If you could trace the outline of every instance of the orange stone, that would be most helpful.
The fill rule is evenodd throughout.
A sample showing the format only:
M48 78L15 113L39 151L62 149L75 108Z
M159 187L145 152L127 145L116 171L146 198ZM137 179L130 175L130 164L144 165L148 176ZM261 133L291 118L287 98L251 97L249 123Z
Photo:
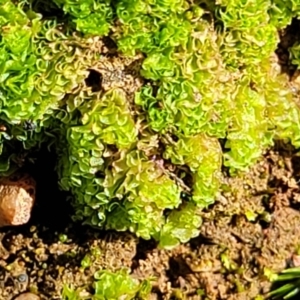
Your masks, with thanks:
M35 181L28 175L24 175L16 173L9 177L0 179L0 227L8 226L12 226L26 224L29 220L31 215L31 211L35 200Z

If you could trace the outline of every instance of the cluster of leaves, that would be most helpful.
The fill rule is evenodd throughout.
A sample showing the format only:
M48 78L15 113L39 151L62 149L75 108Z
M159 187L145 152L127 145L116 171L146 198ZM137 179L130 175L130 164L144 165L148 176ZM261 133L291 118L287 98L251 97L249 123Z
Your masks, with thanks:
M112 18L113 11L110 5L111 0L53 0L55 4L62 8L64 12L70 16L72 20L75 24L77 30L87 35L98 35L100 36L108 34L110 27L110 22Z
M271 22L279 29L284 28L288 25L291 24L293 18L300 16L300 5L299 1L295 0L272 0L270 5L269 8L269 13L271 18Z
M2 0L0 4L0 24L1 28L0 37L0 109L1 124L5 129L0 132L1 172L7 171L10 167L10 159L16 146L26 149L29 149L47 140L46 128L50 126L53 113L62 105L65 95L73 92L81 86L84 79L87 75L87 68L93 60L92 42L80 39L60 30L56 20L43 21L42 16L30 10L23 11L21 4L17 6L10 1Z
M74 125L68 119L62 131L60 140L65 139L65 143L57 147L59 159L58 164L58 172L62 189L71 191L75 195L74 204L76 213L75 218L79 220L85 220L86 224L114 229L121 231L129 230L146 239L153 237L160 241L163 246L170 247L187 240L197 235L197 229L201 222L201 218L195 215L195 207L187 204L178 211L173 211L167 216L163 213L167 209L171 210L178 207L182 203L180 189L173 180L169 178L163 167L148 158L145 153L136 148L138 132L126 101L126 96L122 90L113 90L106 93L99 100L98 95L91 95L90 99L77 108L81 116ZM74 99L68 101L68 108L72 107L78 101ZM181 230L181 234L172 230L177 228ZM173 221L175 214L177 222Z
M284 79L277 74L271 58L278 44L277 30L289 24L299 11L298 1L264 0L234 1L230 0L207 1L209 11L203 9L199 1L177 0L52 0L74 24L76 29L68 24L58 24L57 19L44 20L42 16L33 11L33 0L9 1L0 0L0 108L0 118L10 130L0 131L3 169L9 170L8 158L14 147L13 141L21 141L23 149L29 149L42 142L55 145L58 158L57 168L61 188L72 193L76 219L97 227L121 230L129 230L146 239L155 238L162 247L170 248L197 235L201 224L200 211L213 203L220 186L222 162L232 172L249 168L276 138L290 139L296 147L300 146L299 110L293 99ZM84 83L90 68L101 60L98 39L110 31L120 51L129 56L142 52L145 56L140 73L148 82L131 98L124 91L116 89L94 92ZM30 119L36 127L27 132L22 125ZM300 55L296 45L291 51L295 62Z
M164 154L165 158L171 160L173 164L180 165L187 165L190 169L193 175L193 194L192 199L197 205L204 208L213 203L216 194L219 188L220 178L221 176L220 171L222 160L222 152L217 139L199 134L188 138L183 137L172 145L168 145Z
M87 75L87 68L91 62L84 48L91 46L64 33L58 29L58 25L55 20L47 21L41 21L41 16L29 10L25 13L21 8L16 6L9 1L3 0L1 4L1 45L0 49L1 77L1 99L1 118L5 120L9 123L16 124L24 120L46 120L48 115L52 114L66 94L79 87L80 84Z
M227 140L226 147L231 150L225 154L225 164L231 168L241 169L254 163L266 147L271 145L274 138L289 138L295 146L299 147L299 110L291 100L291 95L284 85L284 79L274 72L272 62L270 58L275 51L278 41L277 29L280 28L280 24L272 22L273 10L279 4L268 1L251 1L243 3L223 0L219 9L219 17L225 28L220 49L227 68L236 74L236 87L233 110L234 115L231 119L227 134ZM288 14L291 19L293 14Z
M115 273L110 272L105 270L101 271L97 271L94 275L94 295L89 295L83 296L80 289L76 290L70 287L65 286L62 292L63 299L68 300L91 299L104 300L109 299L113 300L122 299L126 300L135 299L148 299L151 290L151 286L150 282L145 280L141 282L130 277L127 269L122 269Z
M191 5L184 1L180 2L181 9L171 10L176 1L167 1L168 9L163 6L156 7L153 1L136 1L131 12L129 3L125 1L116 8L121 22L121 36L116 32L120 49L127 53L139 50L147 54L141 73L145 78L155 81L155 86L144 86L136 96L136 104L140 105L147 113L149 123L152 129L162 134L169 133L187 138L200 134L226 139L225 148L229 149L224 155L225 163L232 171L246 168L255 162L265 148L271 145L274 137L286 137L286 128L297 134L292 136L295 146L299 138L298 129L298 113L294 105L294 114L290 113L292 104L290 99L282 100L281 94L285 96L283 83L280 87L281 91L275 101L271 96L278 92L277 83L280 79L275 74L275 80L270 76L273 72L270 57L275 50L278 42L277 27L271 22L270 9L273 4L269 1L252 1L240 2L223 0L217 2L214 11L219 27L217 31L208 19L213 17L196 5ZM180 33L179 37L173 34L170 29L175 24L181 24L175 32ZM289 116L283 129L282 115ZM214 160L214 151L210 151L211 157L207 160ZM167 33L168 39L162 38L161 33ZM273 130L274 127L282 128L283 132ZM217 172L217 168L207 172ZM155 32L152 26L156 26ZM278 113L275 119L274 113Z

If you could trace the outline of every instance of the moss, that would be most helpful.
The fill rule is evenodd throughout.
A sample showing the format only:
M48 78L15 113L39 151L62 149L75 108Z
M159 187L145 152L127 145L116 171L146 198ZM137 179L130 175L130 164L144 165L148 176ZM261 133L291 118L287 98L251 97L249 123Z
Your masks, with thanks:
M278 74L272 60L279 39L277 30L283 28L299 15L299 4L295 1L268 0L238 1L228 0L204 1L207 6L184 0L122 0L118 1L94 0L54 0L52 4L64 13L64 18L47 17L32 10L37 7L35 1L8 1L0 0L0 120L3 124L0 133L0 171L8 172L17 165L13 160L18 152L36 150L42 145L56 148L60 188L73 194L74 218L96 227L131 231L146 239L154 238L164 247L170 248L197 235L201 220L201 211L213 204L222 183L222 167L227 167L232 174L251 167L276 139L288 139L296 148L300 146L299 111L285 79ZM100 75L96 90L89 82L90 70L95 70L104 55L108 61L111 54L101 39L109 34L118 47L118 53L113 54L120 62L120 70L103 62L103 67L110 70ZM133 96L124 89L128 73L142 86ZM292 62L298 65L299 45L294 45L290 50ZM138 75L133 65L134 55L144 58ZM118 82L118 89L107 84L105 90L100 85L114 79Z

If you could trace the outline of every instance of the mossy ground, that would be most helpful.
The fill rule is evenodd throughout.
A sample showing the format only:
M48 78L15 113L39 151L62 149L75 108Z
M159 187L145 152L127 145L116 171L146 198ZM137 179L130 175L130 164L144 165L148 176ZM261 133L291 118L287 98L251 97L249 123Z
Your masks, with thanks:
M158 249L153 241L142 241L127 233L103 232L75 224L63 217L68 209L67 205L63 214L55 209L65 196L55 192L55 176L51 176L51 159L36 173L45 172L53 178L53 183L40 180L37 203L29 224L18 228L1 229L0 234L1 245L0 250L0 299L13 299L13 296L26 289L39 292L43 299L61 299L61 291L65 283L78 287L84 286L88 291L92 291L93 274L97 270L104 268L115 271L123 267L131 268L132 276L139 279L153 278L152 299L218 299L252 299L267 292L271 285L268 279L268 271L277 272L292 264L295 259L300 240L299 224L300 220L300 190L298 186L300 175L300 158L292 148L283 143L278 143L275 148L267 152L262 160L245 175L235 178L227 177L224 182L224 191L218 198L217 202L202 213L203 221L199 237L170 251ZM28 275L29 283L25 285L18 282L18 276L24 273Z
M151 299L252 299L269 291L271 284L269 280L271 272L277 272L295 263L300 242L299 224L300 220L300 189L298 185L300 177L300 157L292 147L282 142L278 142L275 147L266 152L262 159L247 173L236 177L226 176L228 170L224 169L223 191L215 203L202 212L203 223L199 237L170 251L158 249L154 241L145 241L127 233L105 232L82 226L73 222L65 216L70 215L71 209L66 201L67 195L58 191L56 174L53 169L55 158L45 152L38 155L34 165L27 168L38 181L37 202L30 222L24 227L0 229L0 299L9 300L22 291L29 290L38 292L42 299L61 299L61 291L65 283L76 288L84 286L88 292L92 292L93 272L102 268L115 271L123 267L131 268L132 276L139 279L153 278ZM122 75L129 79L129 83L123 87L130 95L141 82L138 76L139 58L134 63L130 62L122 69L117 66L123 62L108 46L105 71L100 76L96 73L101 71L101 64L97 67L94 76L89 77L90 83L99 89L99 84L118 85L123 81ZM296 37L292 27L282 34L282 40L277 51L282 70L291 77L290 86L298 100L300 86L299 75L288 62L285 51ZM20 284L17 277L24 272L28 275L28 282ZM292 26L298 26L297 22Z

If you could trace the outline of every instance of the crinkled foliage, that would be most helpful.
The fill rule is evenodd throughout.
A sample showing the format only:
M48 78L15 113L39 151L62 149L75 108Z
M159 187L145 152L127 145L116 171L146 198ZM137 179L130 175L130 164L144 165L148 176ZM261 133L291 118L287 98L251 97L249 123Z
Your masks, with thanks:
M112 18L112 9L110 5L111 0L53 0L64 12L70 15L72 20L75 24L77 30L87 35L107 35L109 31L110 27L110 22Z
M119 90L114 90L99 97L92 98L78 107L81 114L79 121L80 125L62 127L61 135L67 135L66 143L59 152L59 173L61 177L60 182L63 189L72 191L75 197L76 218L82 220L91 225L120 230L129 230L146 239L153 237L160 241L160 232L170 217L165 217L165 210L177 208L182 203L181 194L181 189L160 164L149 159L143 151L136 150L137 140L137 127L130 113L125 94ZM187 240L195 235L201 219L195 216L195 221L189 224L189 219L182 217L181 227L185 237L179 238L178 233L170 234L170 245L165 241L162 245L171 247L183 240ZM179 209L176 215L187 214L186 209ZM173 221L168 225L169 231L171 226L177 227Z
M114 273L106 270L97 271L94 275L94 290L93 295L89 295L94 299L102 300L111 299L122 299L126 300L139 298L140 299L147 299L151 291L151 286L150 281L146 280L140 281L133 278L129 276L129 270L125 269L122 269ZM69 286L65 286L63 290L62 295L66 300L73 300L82 299L80 293L80 289L75 290Z
M198 229L201 225L202 221L201 217L197 213L197 206L192 203L187 203L181 207L177 210L174 210L167 216L166 221L160 232L159 237L160 242L159 245L163 248L172 248L182 243L187 243L190 239L199 235L199 231Z
M60 182L63 189L67 190L71 189L76 197L76 205L78 205L76 212L78 218L87 217L94 218L92 222L95 225L102 223L105 218L104 211L109 200L103 189L103 178L97 178L96 174L103 173L105 169L105 157L112 155L106 147L107 146L116 144L120 149L129 147L136 139L136 130L128 108L125 101L124 94L119 91L112 91L103 96L103 98L93 97L84 103L80 108L81 117L76 125L70 125L69 122L61 130L60 134L66 135L65 142L60 149L59 156L59 164ZM98 217L95 217L93 208L97 210Z
M292 19L299 16L299 0L261 0L236 1L230 0L207 1L207 11L192 1L182 0L52 0L68 22L62 24L54 17L47 20L32 9L32 0L8 1L0 0L0 154L0 172L9 172L17 160L16 148L25 152L42 144L56 148L58 158L57 169L61 189L72 192L76 219L97 227L120 230L129 230L146 239L155 238L162 247L171 248L198 235L201 222L201 210L212 204L220 188L222 163L233 173L250 167L276 139L290 140L294 146L300 147L299 109L284 77L276 73L273 58L279 39L277 31L290 24ZM139 73L145 80L144 86L133 95L117 89L95 92L84 82L90 68L101 63L101 37L108 35L117 43L119 52L131 56L140 52L145 56ZM295 44L290 50L292 64L300 65L299 45ZM129 67L119 72L125 78L130 73Z
M270 5L269 12L271 18L271 22L278 28L283 28L291 24L292 18L297 17L300 15L300 4L298 0L272 0Z
M2 29L0 35L0 93L1 116L9 123L17 123L23 120L38 120L45 119L46 115L50 115L59 105L65 94L70 92L79 86L87 74L86 68L91 63L91 59L87 55L90 50L83 47L77 47L78 40L64 34L58 30L57 25L55 21L41 21L41 16L32 12L24 13L21 9L16 7L12 3L4 1L7 3L2 5L2 19L1 17Z
M121 153L121 158L113 163L111 170L106 169L106 178L104 184L105 190L110 196L119 198L120 200L126 195L125 200L120 204L116 202L116 206L109 215L108 225L111 229L123 223L123 227L119 230L124 230L128 229L147 239L159 232L164 222L164 217L163 215L164 209L172 209L177 207L181 203L180 194L180 189L176 185L164 172L162 167L147 159L144 154L138 151L134 151L127 153ZM121 211L123 211L124 220L120 222L118 217Z
M0 112L1 124L5 129L0 132L1 173L6 172L12 172L19 164L15 162L20 153L50 141L47 128L51 127L53 113L63 104L63 99L67 93L71 93L80 87L87 73L86 69L91 63L95 57L91 49L92 41L86 41L63 33L59 29L56 21L43 21L42 16L30 10L23 11L23 5L16 6L10 1L0 1Z
M189 138L182 138L174 145L167 147L163 157L171 160L175 165L186 165L191 169L193 180L193 194L192 198L199 207L207 207L214 202L215 195L218 190L221 176L220 171L222 160L222 152L218 140L204 135L199 134Z
M96 298L100 300L111 299L119 299L121 298L125 300L134 299L137 297L140 298L145 299L149 296L151 289L149 282L145 280L140 283L137 279L133 279L129 274L129 270L125 269L121 269L119 272L114 273L107 271L99 271L94 274L95 280L94 285Z

